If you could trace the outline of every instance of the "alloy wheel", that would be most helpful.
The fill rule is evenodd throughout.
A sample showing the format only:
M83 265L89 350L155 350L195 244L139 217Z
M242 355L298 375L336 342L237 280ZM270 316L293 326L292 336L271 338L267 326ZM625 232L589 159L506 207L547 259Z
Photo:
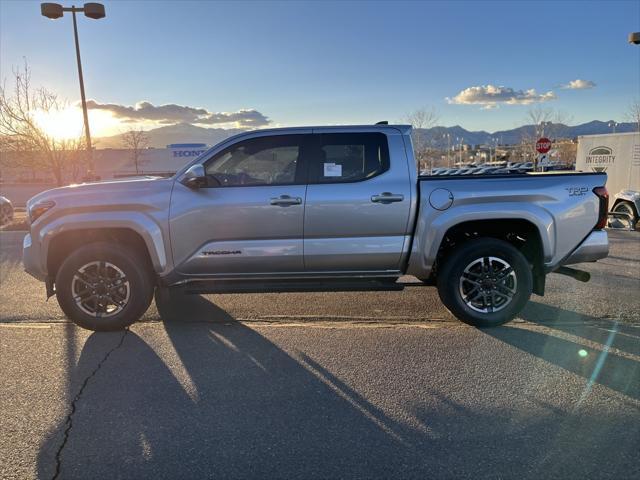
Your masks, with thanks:
M517 279L514 269L507 261L496 257L485 256L474 260L466 266L459 280L459 293L464 303L470 308L477 312L486 313L498 312L508 306L512 301L517 291Z
M71 292L76 305L84 312L91 316L100 318L113 316L121 312L129 302L131 291L130 283L125 274L120 268L113 264L105 261L94 261L84 265L77 270L72 279Z

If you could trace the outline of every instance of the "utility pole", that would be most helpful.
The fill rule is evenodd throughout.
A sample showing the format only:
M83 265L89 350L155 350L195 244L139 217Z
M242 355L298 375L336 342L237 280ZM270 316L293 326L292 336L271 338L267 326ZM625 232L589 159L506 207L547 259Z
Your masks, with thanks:
M446 156L447 161L447 165L450 169L451 167L451 161L450 154L451 148L450 141L451 137L450 133L446 133L445 136L447 139L447 158Z
M105 9L103 5L98 3L88 3L81 7L63 7L62 5L54 3L41 3L41 14L46 17L53 20L60 18L64 15L64 12L71 12L72 16L76 55L83 115L88 167L89 172L87 176L94 176L94 171L93 154L88 115L85 92L83 75L80 52L79 41L76 17L76 12L81 12L89 18L96 19L100 19L105 17Z
M73 23L76 55L80 89L84 123L84 128L87 152L89 169L92 175L94 171L92 145L89 124L88 114L82 68L77 27L76 12L81 9L76 9L75 7L71 7Z

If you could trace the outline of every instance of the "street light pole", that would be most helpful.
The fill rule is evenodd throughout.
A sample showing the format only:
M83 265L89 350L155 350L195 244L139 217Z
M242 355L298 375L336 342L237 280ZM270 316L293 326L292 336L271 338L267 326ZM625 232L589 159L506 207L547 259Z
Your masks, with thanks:
M67 7L54 3L41 3L41 14L46 17L52 19L61 18L65 12L71 12L73 24L76 55L83 115L88 167L88 177L94 176L93 152L90 131L84 84L80 52L76 13L82 11L87 18L98 19L105 17L105 10L103 5L98 3L85 3L82 8L73 6Z
M82 68L77 27L76 14L77 9L73 6L71 8L73 22L75 45L77 61L81 99L83 114L85 135L88 160L89 169L93 175L94 170L92 146L89 123L85 92Z
M448 133L446 134L448 142L447 145L447 163L449 168L451 168L451 159L450 155L451 147L450 143L451 137L450 133Z

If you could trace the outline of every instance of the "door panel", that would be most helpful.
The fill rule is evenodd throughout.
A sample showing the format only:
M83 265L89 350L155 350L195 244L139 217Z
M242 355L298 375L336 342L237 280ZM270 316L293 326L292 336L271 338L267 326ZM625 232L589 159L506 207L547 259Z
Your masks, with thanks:
M176 181L171 200L170 229L174 262L179 273L195 275L214 275L299 272L303 271L303 224L306 187L300 176L305 135L289 135L277 137L262 137L239 142L227 148L205 163L206 172L215 179L211 188L190 189ZM294 145L301 145L297 163L291 152Z
M406 237L398 236L385 236L357 237L353 236L345 238L327 238L305 239L305 263L307 270L356 271L381 270L395 270L399 260L399 253L403 247Z
M372 271L398 271L401 256L406 239L411 201L411 190L404 149L400 136L386 136L382 134L346 134L314 135L314 149L309 161L310 181L307 190L304 225L305 270L310 271L344 271L349 270ZM369 140L366 135L383 135L383 142ZM317 146L333 145L322 153ZM357 146L361 144L366 145L364 154ZM362 170L362 181L357 174L358 169ZM334 145L343 145L342 153ZM342 162L340 156L351 156ZM389 156L389 148L393 156L392 162ZM359 161L360 155L364 155L363 162ZM377 152L372 156L371 149Z
M190 274L259 273L276 272L298 272L303 270L303 244L302 233L304 204L285 206L271 205L271 199L286 195L305 199L305 185L287 186L232 187L191 190L177 183L174 189L170 225L174 259L180 272Z

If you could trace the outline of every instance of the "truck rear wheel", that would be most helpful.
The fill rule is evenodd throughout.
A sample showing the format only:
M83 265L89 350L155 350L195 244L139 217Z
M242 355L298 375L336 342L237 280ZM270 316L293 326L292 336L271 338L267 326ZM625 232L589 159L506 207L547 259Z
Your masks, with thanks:
M501 325L509 321L520 312L529 299L532 292L532 270L525 256L517 249L506 241L492 238L483 238L467 242L451 253L438 273L437 283L439 295L443 303L457 318L466 323L478 327L489 327Z
M120 246L104 242L99 242L84 246L69 256L60 267L56 276L56 297L61 308L68 318L81 327L95 331L107 331L122 330L136 321L143 315L149 306L153 295L153 281L144 262L137 260L133 253Z

